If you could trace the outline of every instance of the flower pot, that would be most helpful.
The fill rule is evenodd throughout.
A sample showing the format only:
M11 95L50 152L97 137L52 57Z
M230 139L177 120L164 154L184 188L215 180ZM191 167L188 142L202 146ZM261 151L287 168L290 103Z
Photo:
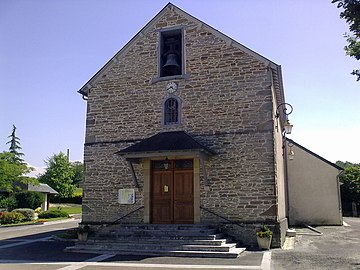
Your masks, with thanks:
M88 235L88 233L86 232L82 232L84 233L78 233L78 240L81 241L87 241Z
M257 235L257 241L259 248L259 249L264 250L269 250L271 245L272 236L268 237L258 237Z

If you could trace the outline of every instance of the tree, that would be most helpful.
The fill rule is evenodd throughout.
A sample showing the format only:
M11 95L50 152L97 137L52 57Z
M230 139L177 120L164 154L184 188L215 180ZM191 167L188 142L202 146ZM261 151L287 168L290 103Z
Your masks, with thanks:
M360 0L332 0L332 3L337 3L337 7L343 9L340 14L340 18L344 18L349 25L349 30L354 35L350 35L345 32L345 38L347 39L348 45L344 48L347 55L353 57L357 60L360 60ZM351 74L357 76L357 81L360 81L360 69L353 70Z
M344 172L340 176L340 180L343 184L341 186L342 196L342 200L345 202L360 202L360 166L352 166L345 168Z
M18 151L22 149L20 146L20 140L16 135L16 127L17 126L13 125L13 129L11 135L8 136L9 139L10 137L10 141L6 143L9 144L10 144L9 151L9 152L13 154L13 162L17 162L22 163L25 161L21 157L25 155L22 153Z
M59 192L59 197L64 198L73 197L75 186L73 182L74 175L74 171L73 167L69 161L67 156L61 152L59 154L55 154L46 161L45 162L47 166L45 173L38 177L39 181L47 184Z
M0 155L0 190L4 189L9 192L13 192L16 182L24 183L35 182L36 179L23 176L32 171L32 168L28 167L25 163L21 162L14 162L16 159L15 154L10 152L2 152Z
M347 162L340 161L336 161L336 165L345 169L349 167L358 166L360 166L360 162L359 164L353 163L346 161Z
M83 163L79 161L76 161L71 163L73 167L74 172L73 183L75 185L78 187L80 183L84 180L84 165Z
M29 208L34 210L39 207L41 206L41 205L44 201L44 195L39 192L31 191L23 191L15 194L15 197L17 201L17 208Z
M25 155L18 150L22 149L20 145L20 139L16 135L16 127L14 124L13 127L12 134L7 137L11 140L6 144L10 144L9 151L1 153L0 162L0 187L5 189L9 192L13 192L15 188L20 189L20 184L26 184L30 183L34 184L38 184L37 179L24 176L28 173L34 170L33 168L28 166L21 157Z

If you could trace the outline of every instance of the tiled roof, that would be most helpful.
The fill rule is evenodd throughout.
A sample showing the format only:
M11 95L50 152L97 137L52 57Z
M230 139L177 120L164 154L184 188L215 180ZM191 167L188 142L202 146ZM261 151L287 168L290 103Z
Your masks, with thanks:
M183 131L175 131L173 132L165 132L159 133L151 137L145 139L138 143L137 143L118 152L120 154L136 153L147 152L175 151L202 151L214 156L215 152L200 143L187 133Z
M28 190L31 191L35 191L43 193L56 194L58 194L59 193L48 185L43 183L40 183L40 185L35 185L29 184L28 186Z

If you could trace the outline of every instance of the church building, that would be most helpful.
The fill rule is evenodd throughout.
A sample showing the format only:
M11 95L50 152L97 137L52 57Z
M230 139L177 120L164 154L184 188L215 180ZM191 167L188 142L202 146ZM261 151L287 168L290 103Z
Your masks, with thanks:
M287 197L285 176L286 166L285 128L289 127L280 65L255 52L170 3L169 3L93 76L79 91L87 103L85 146L84 150L85 178L83 185L83 223L93 225L110 224L114 222L130 224L208 224L216 227L244 245L256 245L255 230L263 224L269 226L273 232L272 247L281 247L288 227L286 203Z

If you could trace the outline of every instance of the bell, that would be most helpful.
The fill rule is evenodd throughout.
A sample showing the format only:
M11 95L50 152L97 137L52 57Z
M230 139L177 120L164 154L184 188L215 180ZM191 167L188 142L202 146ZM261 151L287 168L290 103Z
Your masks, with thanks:
M177 55L174 53L169 53L167 56L166 62L163 67L166 71L172 75L176 75L180 73L180 67L177 61Z

